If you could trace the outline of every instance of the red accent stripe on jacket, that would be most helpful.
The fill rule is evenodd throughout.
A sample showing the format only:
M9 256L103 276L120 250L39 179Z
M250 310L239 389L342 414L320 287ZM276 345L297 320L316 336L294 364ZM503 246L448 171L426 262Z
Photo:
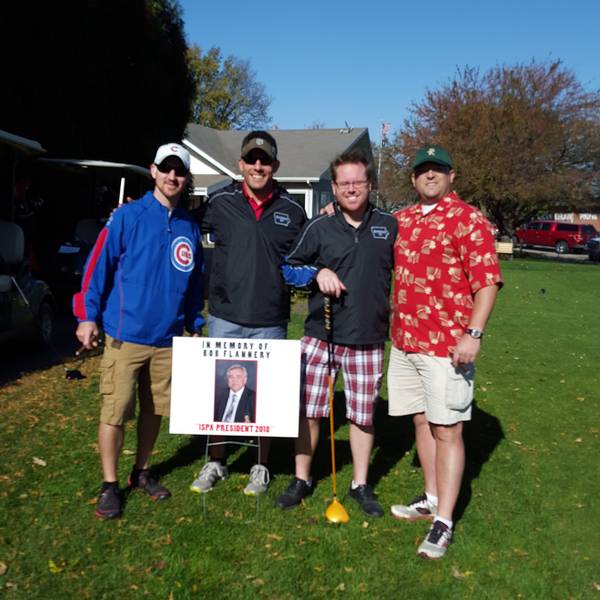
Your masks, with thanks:
M86 267L82 284L81 292L75 294L73 302L73 308L75 317L81 321L88 321L85 305L85 299L91 279L95 270L98 260L104 246L109 229L105 227L101 232L93 248Z

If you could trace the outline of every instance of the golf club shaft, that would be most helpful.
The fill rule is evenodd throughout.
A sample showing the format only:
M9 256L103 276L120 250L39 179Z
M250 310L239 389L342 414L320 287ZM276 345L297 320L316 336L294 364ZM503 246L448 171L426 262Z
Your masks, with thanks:
M334 411L333 402L334 398L333 387L333 370L332 366L333 356L333 335L331 313L331 301L329 296L324 296L325 327L327 335L328 369L328 385L329 407L330 442L331 450L332 472L332 485L334 498L337 497L336 465L335 452L334 425Z

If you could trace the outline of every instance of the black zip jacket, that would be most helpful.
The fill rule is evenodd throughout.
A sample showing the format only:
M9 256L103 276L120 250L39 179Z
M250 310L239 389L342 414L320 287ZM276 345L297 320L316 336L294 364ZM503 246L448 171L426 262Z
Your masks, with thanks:
M323 297L314 279L319 269L328 268L335 272L347 289L338 300L332 297L333 343L356 345L383 343L388 339L391 275L393 267L393 249L397 231L397 223L393 216L369 205L362 223L357 229L348 224L337 207L334 215L316 217L307 224L287 258L282 269L287 283L298 285L312 280L309 302L309 313L305 323L305 334L323 340L327 339L324 323Z
M307 219L304 208L289 195L285 189L276 186L273 198L266 205L259 221L255 217L254 213L242 191L241 183L236 182L210 196L201 219L202 233L213 232L215 246L213 252L209 283L209 311L212 315L241 325L255 327L280 325L289 320L290 312L289 289L282 277L280 266Z

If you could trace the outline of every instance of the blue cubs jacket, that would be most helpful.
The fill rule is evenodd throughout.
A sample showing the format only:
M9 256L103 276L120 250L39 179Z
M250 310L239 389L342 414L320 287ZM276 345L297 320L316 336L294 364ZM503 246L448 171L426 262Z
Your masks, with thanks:
M138 201L130 203L116 211L100 234L87 260L82 282L82 290L73 297L73 311L79 321L96 321L113 338L123 341L160 347L171 346L173 336L181 335L184 327L191 332L199 330L205 322L200 314L203 304L202 276L203 266L201 235L194 220L184 209L176 208L169 212L149 191Z

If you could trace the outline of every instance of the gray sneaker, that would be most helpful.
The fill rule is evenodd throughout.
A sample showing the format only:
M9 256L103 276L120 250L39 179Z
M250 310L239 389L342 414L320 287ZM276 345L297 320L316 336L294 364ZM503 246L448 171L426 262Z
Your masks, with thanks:
M256 464L251 468L250 472L249 483L244 489L244 494L250 496L255 496L266 493L268 489L270 481L270 476L269 471L264 465Z
M227 467L215 461L212 461L205 464L201 470L198 476L192 483L190 487L190 491L197 493L205 493L211 490L217 481L228 477L228 471Z
M437 511L437 506L428 501L426 495L423 494L417 497L407 505L391 505L391 514L397 519L402 520L414 521L426 519L427 520L432 520Z
M432 525L426 537L417 550L417 554L424 559L436 560L442 558L445 554L452 538L452 530L445 524L440 521L436 520Z

